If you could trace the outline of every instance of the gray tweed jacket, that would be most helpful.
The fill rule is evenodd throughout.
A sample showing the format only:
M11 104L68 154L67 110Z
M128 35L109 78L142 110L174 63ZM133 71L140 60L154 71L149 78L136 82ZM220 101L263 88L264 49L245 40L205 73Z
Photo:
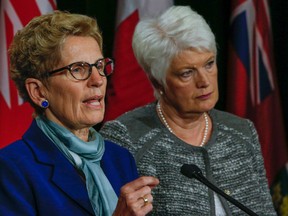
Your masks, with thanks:
M264 165L257 133L251 121L243 119L231 114L214 109L209 112L211 118L213 123L213 131L209 141L204 147L195 147L188 144L179 139L168 131L166 127L162 124L156 112L156 103L153 103L126 113L114 121L106 122L100 131L105 138L128 148L135 157L140 175L149 175L159 177L160 183L153 191L153 211L150 215L159 215L163 216L170 215L215 215L215 204L213 192L204 185L195 179L190 179L180 173L181 166L184 164L195 164L200 167L204 176L235 199L255 212L260 215L276 215L272 202L268 187ZM243 211L219 196L221 202L227 215L246 215Z

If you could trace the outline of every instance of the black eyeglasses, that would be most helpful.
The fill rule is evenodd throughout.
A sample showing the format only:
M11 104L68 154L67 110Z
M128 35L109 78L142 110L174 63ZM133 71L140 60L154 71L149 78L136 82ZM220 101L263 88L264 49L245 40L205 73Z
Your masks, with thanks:
M76 62L64 67L48 72L49 76L53 74L67 69L73 77L77 80L86 80L91 76L92 72L92 67L95 66L98 72L101 76L103 76L107 77L113 73L114 69L114 63L113 59L109 58L101 58L103 59L98 59L94 64L90 64L86 62Z

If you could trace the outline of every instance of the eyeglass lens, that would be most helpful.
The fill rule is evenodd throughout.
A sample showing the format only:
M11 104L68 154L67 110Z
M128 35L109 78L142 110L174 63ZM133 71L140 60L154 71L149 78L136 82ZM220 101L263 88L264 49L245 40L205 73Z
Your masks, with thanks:
M94 65L101 76L108 76L112 74L113 73L114 65L113 60L108 58L104 58L106 59L99 59L95 64L91 64L84 62L78 62L71 65L69 70L71 74L75 79L80 80L84 80L89 78L92 72L92 68Z

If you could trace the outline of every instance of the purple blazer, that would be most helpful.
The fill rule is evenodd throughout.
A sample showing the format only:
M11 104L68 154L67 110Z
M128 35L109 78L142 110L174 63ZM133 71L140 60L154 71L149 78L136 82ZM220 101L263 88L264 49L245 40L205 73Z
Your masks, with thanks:
M34 215L46 216L67 215L71 216L94 215L92 207L89 200L85 182L80 176L77 171L73 166L44 133L40 130L35 121L33 121L30 127L26 132L21 140L15 142L0 150L0 215L23 215L27 216ZM105 152L101 162L101 167L109 180L117 195L119 196L120 188L125 184L137 178L138 174L133 156L125 149L109 141L105 141Z

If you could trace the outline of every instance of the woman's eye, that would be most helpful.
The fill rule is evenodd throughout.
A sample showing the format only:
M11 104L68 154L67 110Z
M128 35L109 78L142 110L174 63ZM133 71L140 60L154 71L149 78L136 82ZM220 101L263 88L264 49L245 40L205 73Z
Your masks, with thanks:
M83 72L83 67L79 65L80 66L73 67L71 71L73 72L71 73L79 73Z
M98 70L98 71L102 71L103 67L104 69L104 64L101 60L101 62L98 62L98 64L96 66Z
M206 64L205 68L208 69L208 70L212 68L215 62L213 59L212 61L210 61Z
M180 75L181 77L186 78L191 76L193 72L193 70L186 70L188 71L183 71Z
M73 68L72 72L75 73L79 73L80 72L80 68L78 66L77 68Z

